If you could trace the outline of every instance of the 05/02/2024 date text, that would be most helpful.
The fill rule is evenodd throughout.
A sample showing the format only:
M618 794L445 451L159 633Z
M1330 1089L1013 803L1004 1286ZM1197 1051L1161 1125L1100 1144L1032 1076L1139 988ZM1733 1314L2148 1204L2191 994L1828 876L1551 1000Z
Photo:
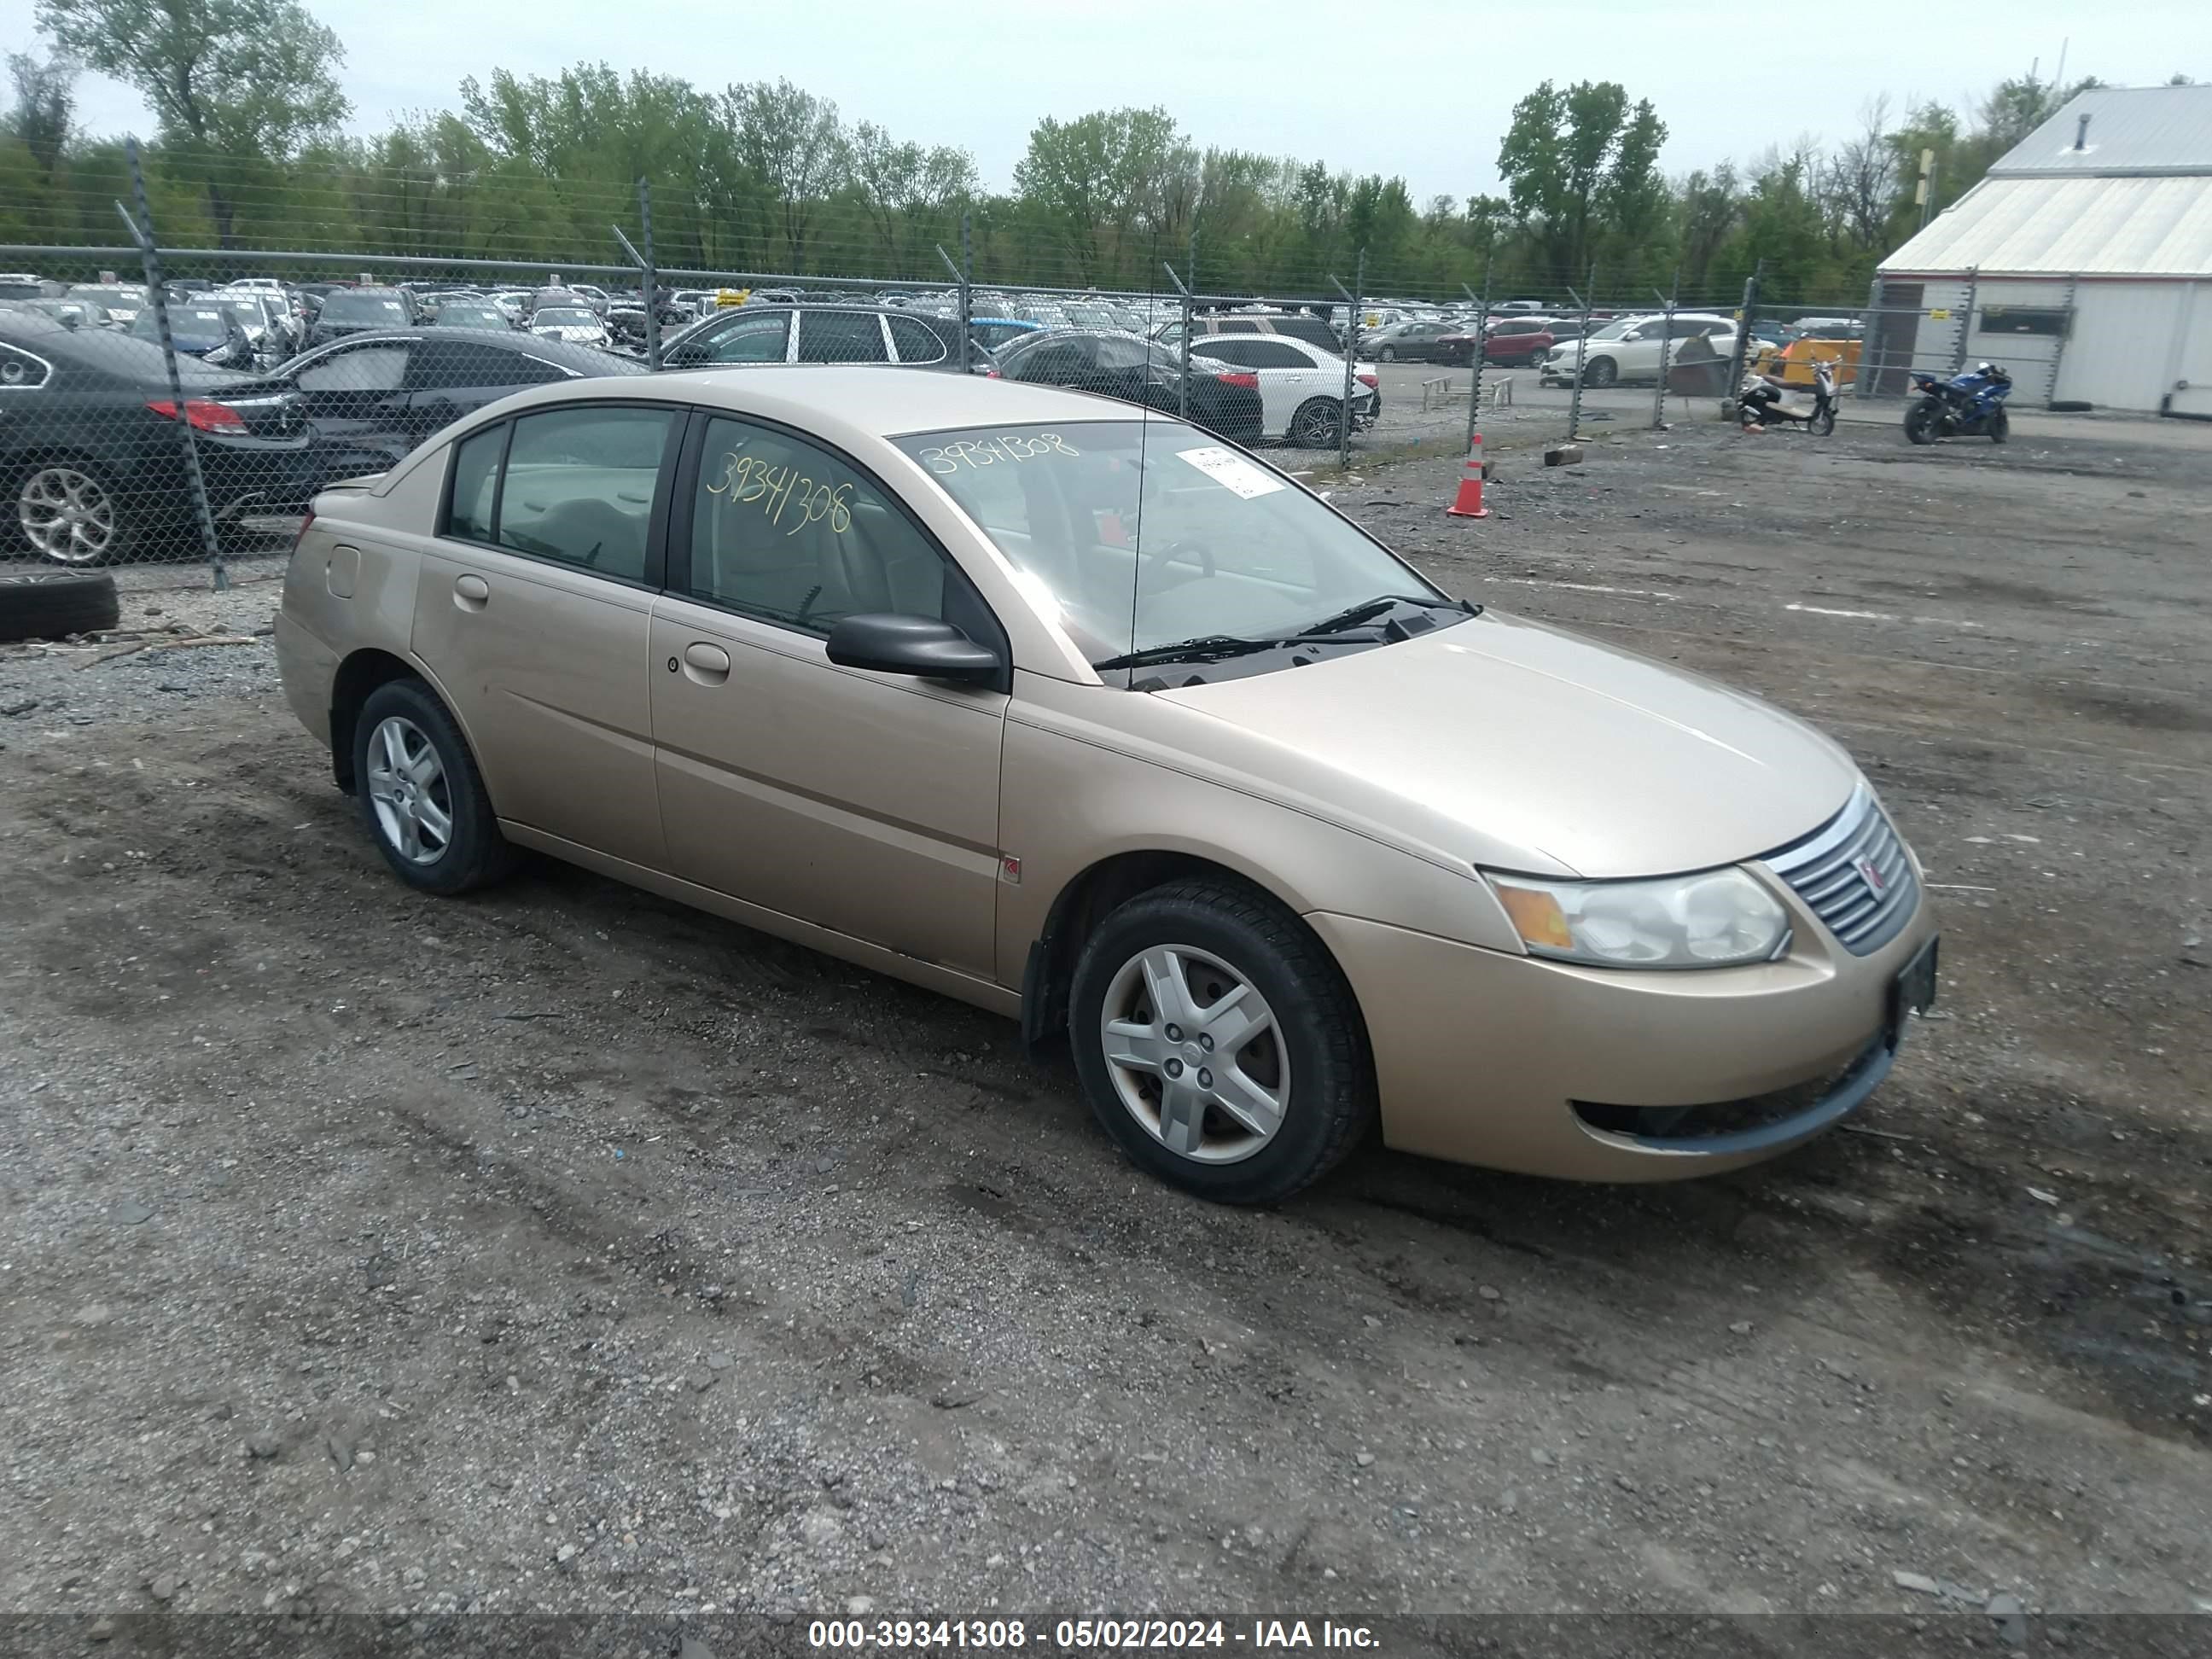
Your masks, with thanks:
M1017 1617L984 1620L817 1620L807 1626L808 1644L817 1650L1017 1650L1034 1645L1060 1650L1086 1651L1206 1649L1274 1652L1319 1648L1374 1650L1380 1644L1370 1626L1301 1619L1249 1619L1246 1620L1135 1618L1029 1619Z

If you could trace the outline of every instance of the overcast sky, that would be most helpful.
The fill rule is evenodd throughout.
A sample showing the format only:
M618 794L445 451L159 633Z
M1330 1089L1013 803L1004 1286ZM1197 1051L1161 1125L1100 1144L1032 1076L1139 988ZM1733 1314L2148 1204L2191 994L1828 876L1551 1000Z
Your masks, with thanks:
M1670 131L1663 165L1676 173L1808 134L1833 138L1853 131L1866 99L1887 91L1895 107L1930 97L1963 104L2039 58L2048 79L2069 35L2064 69L2118 84L2159 83L2177 71L2212 81L2212 0L2141 0L2120 9L2014 0L1996 6L1934 6L1923 0L1870 0L1834 11L1584 0L1557 10L1407 0L1331 8L1295 0L1231 9L1177 0L1031 0L1014 4L937 5L914 0L829 0L827 4L719 6L690 0L474 0L459 6L375 0L307 0L348 49L342 76L356 132L375 131L407 110L457 106L459 80L499 69L548 75L581 59L681 75L704 88L782 76L905 138L961 145L975 155L988 186L1004 190L1036 120L1125 104L1164 106L1195 142L1327 160L1334 167L1405 176L1417 200L1494 190L1497 148L1515 101L1540 80L1611 79L1653 100ZM80 118L94 132L151 131L143 104L125 87L90 76L80 83ZM30 46L30 0L8 0L0 40L10 52Z

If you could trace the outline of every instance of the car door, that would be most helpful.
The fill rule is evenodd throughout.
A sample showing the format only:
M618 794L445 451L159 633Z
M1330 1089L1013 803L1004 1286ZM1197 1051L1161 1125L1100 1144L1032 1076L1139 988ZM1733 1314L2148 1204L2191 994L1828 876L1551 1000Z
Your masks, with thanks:
M285 379L298 390L298 413L311 423L319 440L332 448L376 453L395 460L409 453L415 442L408 418L409 395L406 387L410 355L415 343L406 339L376 339L335 343L301 361Z
M1329 376L1296 346L1281 340L1261 337L1245 343L1243 362L1256 373L1262 397L1264 428L1268 436L1285 436L1297 408L1317 394L1340 402L1343 395L1342 375Z
M1176 386L1167 373L1155 372L1153 349L1148 343L1133 337L1109 334L1085 336L1079 343L1090 365L1084 386L1106 395L1173 412L1179 401Z
M427 337L413 344L406 378L409 422L419 441L455 420L512 392L572 378L564 369L532 354L472 337L464 332L451 337Z
M764 908L981 978L994 978L1000 750L1007 696L996 690L839 667L828 661L825 640L837 619L867 611L939 616L1005 651L1004 636L969 584L890 490L844 457L782 427L700 412L678 483L666 591L653 605L651 706L659 804L672 874Z
M417 584L411 643L465 726L500 817L646 868L665 868L665 848L655 801L649 705L651 605L660 579L659 528L685 415L674 404L560 404L477 432L456 445L439 534L424 556Z

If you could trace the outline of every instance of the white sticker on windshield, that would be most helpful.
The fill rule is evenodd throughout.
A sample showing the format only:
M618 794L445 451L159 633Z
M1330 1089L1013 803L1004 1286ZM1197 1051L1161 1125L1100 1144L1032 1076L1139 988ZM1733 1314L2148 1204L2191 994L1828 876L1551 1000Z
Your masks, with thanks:
M1223 447L1212 446L1179 452L1180 457L1240 496L1249 499L1279 491L1285 487L1283 481Z

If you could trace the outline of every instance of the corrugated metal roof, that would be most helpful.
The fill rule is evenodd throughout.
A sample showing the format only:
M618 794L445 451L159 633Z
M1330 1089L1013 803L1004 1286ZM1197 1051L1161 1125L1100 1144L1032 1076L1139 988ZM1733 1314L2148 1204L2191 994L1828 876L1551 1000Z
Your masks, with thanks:
M1993 276L2086 275L2212 278L2212 174L2194 177L1988 178L1880 264L1882 273L1939 274L1977 270Z
M1989 169L1991 177L2114 175L2134 173L2212 173L2212 85L2094 89L2079 94ZM2081 149L2074 149L2083 114L2091 118Z

